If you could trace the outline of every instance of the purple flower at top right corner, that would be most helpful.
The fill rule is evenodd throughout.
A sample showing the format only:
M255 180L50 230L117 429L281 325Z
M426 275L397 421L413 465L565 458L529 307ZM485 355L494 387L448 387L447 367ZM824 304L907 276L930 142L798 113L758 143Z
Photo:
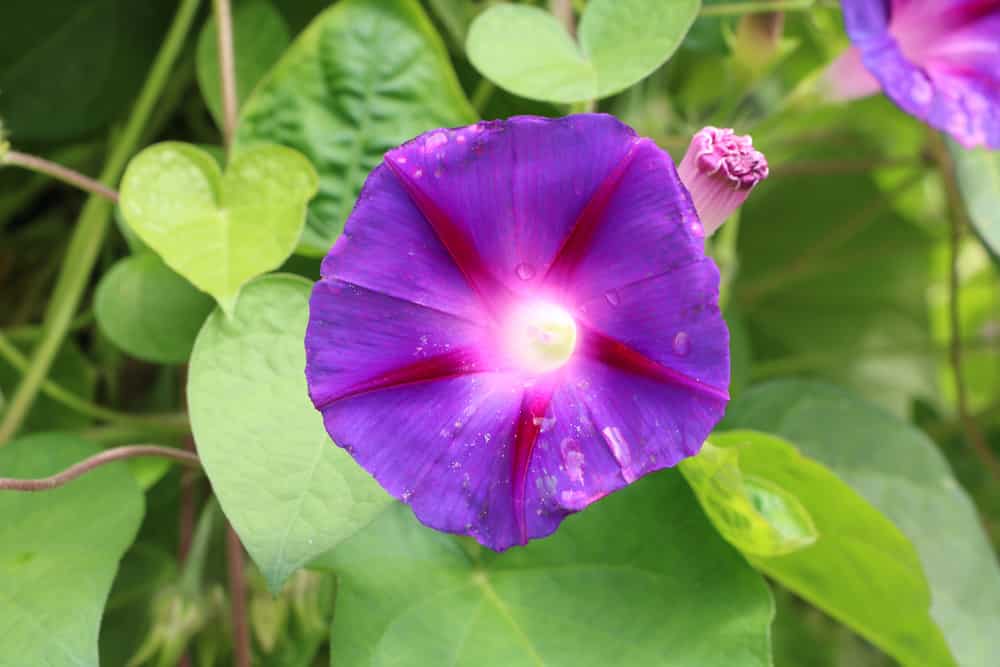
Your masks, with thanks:
M845 27L853 45L838 58L825 73L824 80L827 94L834 99L850 100L882 91L900 108L935 128L946 132L966 147L1000 148L1000 0L842 0Z

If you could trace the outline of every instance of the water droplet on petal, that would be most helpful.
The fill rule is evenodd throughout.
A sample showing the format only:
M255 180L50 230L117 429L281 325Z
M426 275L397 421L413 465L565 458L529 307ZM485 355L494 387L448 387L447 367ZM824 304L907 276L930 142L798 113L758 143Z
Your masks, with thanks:
M540 433L544 433L548 431L556 422L556 418L534 417L533 420L533 424L538 427L539 427Z
M519 263L515 269L515 274L522 280L531 280L536 274L535 268L531 265L526 263Z
M632 483L636 478L636 474L632 467L631 453L629 445L618 427L609 427L602 428L602 434L613 456L621 469L621 473L626 483Z
M425 150L431 150L440 146L448 142L448 136L443 132L436 132L428 137L425 143Z
M612 306L619 306L621 299L619 292L616 290L612 289L605 292L604 296L608 303Z
M686 332L682 331L676 334L672 343L673 352L679 356L686 356L690 351L690 337Z
M584 455L578 443L574 440L570 438L564 438L560 445L560 452L566 472L571 482L583 484L583 477Z
M421 169L416 169L413 174L415 178L421 178L423 175L423 170Z

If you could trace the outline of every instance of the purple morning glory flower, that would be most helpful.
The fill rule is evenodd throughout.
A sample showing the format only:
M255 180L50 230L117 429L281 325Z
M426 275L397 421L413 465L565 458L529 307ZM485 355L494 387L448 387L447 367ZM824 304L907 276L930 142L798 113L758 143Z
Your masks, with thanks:
M874 93L881 89L906 112L949 134L968 148L983 145L1000 149L1000 0L842 0L846 29L854 45L832 64L823 79L827 92L834 99L848 100Z
M422 522L437 529L471 536L498 551L554 532L563 518L644 475L694 455L725 410L729 380L728 331L717 306L719 273L704 253L701 222L668 154L609 115L588 114L556 119L521 117L429 132L391 151L369 176L342 235L325 260L311 299L306 345L308 390L330 433L391 495L409 504Z

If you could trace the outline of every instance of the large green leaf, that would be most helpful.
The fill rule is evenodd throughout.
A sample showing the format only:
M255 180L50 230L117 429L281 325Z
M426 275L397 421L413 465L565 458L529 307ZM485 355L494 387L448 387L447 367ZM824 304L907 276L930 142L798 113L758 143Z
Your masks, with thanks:
M119 561L137 532L144 510L144 498L123 462L101 467L62 487L37 493L0 491L0 614L0 667L56 665L98 666L98 626ZM25 437L0 449L0 476L34 478L49 476L98 452L96 447L71 435L49 433Z
M296 148L309 157L320 173L320 192L310 205L307 225L300 250L314 254L325 254L339 234L368 173L380 162L385 151L428 129L472 123L476 116L458 84L442 42L415 0L342 0L314 20L248 100L242 111L237 143L240 147L265 140Z
M712 529L678 473L667 471L648 477L571 518L552 536L498 555L419 525L407 508L398 505L323 561L339 573L338 605L332 630L334 663L340 667L367 665L457 665L478 667L528 665L585 667L615 665L763 667L770 664L769 629L773 606L763 582Z
M233 30L235 69L238 102L242 103L256 84L279 58L290 42L289 29L282 15L269 0L247 0L236 4L233 10ZM197 49L196 68L199 87L206 104L219 126L223 126L223 113L217 39L216 23L213 15L205 24L199 36Z
M957 179L973 226L995 259L1000 262L1000 151L983 149L966 149L949 139L949 148L955 163Z
M126 111L143 80L177 2L165 0L45 0L4 0L0 14L3 36L0 40L0 113L16 141L59 141L79 136L96 129Z
M927 233L895 214L885 196L867 175L788 175L766 182L752 194L742 210L739 241L740 277L733 285L733 302L745 317L753 336L756 371L770 374L813 373L848 385L899 414L907 414L913 397L935 400L935 355L930 336L925 295L917 286L928 284L932 243Z
M931 615L943 632L946 642L960 665L974 667L992 664L1000 653L1000 570L967 494L961 489L932 441L912 426L835 387L819 383L791 380L768 383L748 392L729 405L725 425L775 433L793 442L803 453L825 465L888 517L914 545L931 591Z
M368 523L391 499L346 453L331 442L323 426L322 419L309 400L304 372L305 356L303 342L308 316L309 281L293 276L271 274L247 285L231 319L216 310L198 336L190 363L188 394L192 428L205 469L224 511L273 589L277 591L292 572Z
M760 570L863 635L905 665L918 667L955 665L940 631L930 616L930 592L914 546L881 513L827 468L799 454L791 444L773 436L751 431L735 431L714 435L701 454L682 463L682 468L716 526ZM796 537L804 533L795 512L775 512L773 508L789 504L787 498L794 498L815 526L811 543L783 553L760 547L773 545L773 540L761 542L762 529L747 531L746 512L717 512L717 507L740 508L740 497L749 498L780 534ZM730 455L735 469L720 467L708 484L691 475L692 464L720 452ZM746 492L733 492L725 482L742 479Z
M161 363L183 363L188 360L196 335L213 307L212 300L166 266L157 255L148 252L121 260L103 277L96 292L94 308L98 323L109 339L126 352L138 358Z
M478 16L469 29L467 43L468 58L485 76L511 92L528 98L567 103L604 98L621 91L653 72L673 54L698 14L701 0L675 0L665 3L654 0L590 0L579 22L579 46L550 12L534 7L509 4L494 5Z
M211 294L228 313L232 310L240 288L251 278L276 268L291 254L301 234L307 204L317 190L317 175L310 164L299 152L277 145L257 145L236 153L224 175L212 155L192 145L167 141L144 150L131 161L122 180L120 208L130 228L173 269L201 290Z

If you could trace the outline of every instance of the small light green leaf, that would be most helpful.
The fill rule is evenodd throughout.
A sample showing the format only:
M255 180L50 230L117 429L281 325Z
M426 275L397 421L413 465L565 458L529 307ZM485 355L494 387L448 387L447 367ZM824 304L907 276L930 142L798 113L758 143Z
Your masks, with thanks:
M212 300L166 266L158 256L150 252L122 259L103 277L96 292L94 307L98 323L103 333L116 345L127 353L140 359L160 363L183 363L187 361L197 334L214 305Z
M669 59L679 45L697 17L701 5L700 0L672 0L666 3L656 0L590 0L580 20L579 39L582 50L593 64L598 78L598 98L604 98L621 91L647 76Z
M538 8L508 4L496 4L478 16L469 29L467 48L470 61L487 77L514 94L544 101L570 103L607 97L623 90L652 73L672 55L691 26L700 8L700 0L674 0L668 3L645 0L591 0L582 15L579 26L579 47L553 14Z
M303 343L308 316L309 281L281 274L263 277L247 285L230 319L216 311L207 321L196 342L190 365L188 392L192 428L203 464L225 513L275 592L292 572L364 526L391 501L389 497L365 471L331 441L309 399L304 372L305 356Z
M597 98L598 84L595 68L582 53L575 42L555 16L542 8L519 5L498 4L479 15L470 26L466 48L470 61L485 76L512 93L526 97L548 101L569 103Z
M144 497L122 462L101 467L60 488L34 493L0 491L0 602L3 629L0 633L0 666L68 665L98 667L98 628L118 564L138 530L144 511ZM68 434L47 433L25 437L0 449L0 477L36 478L49 476L100 451L94 445Z
M770 667L769 628L773 612L771 597L757 574L715 533L678 473L664 471L645 478L566 520L553 536L498 554L471 545L466 550L457 539L419 525L408 508L398 504L323 560L338 573L337 611L332 628L332 651L338 666L409 665L604 667L611 665Z
M459 85L440 38L416 0L379 1L343 0L319 15L300 36L243 106L236 144L241 147L263 141L291 146L304 154L318 167L321 190L311 205L300 251L316 255L324 255L339 235L368 173L381 162L384 152L424 131L439 127L456 126L474 122L477 117Z
M930 615L942 631L948 647L961 667L978 667L992 664L1000 653L1000 569L971 501L956 481L935 444L913 426L834 386L815 382L788 380L764 384L742 395L728 406L725 427L750 428L775 433L792 441L801 452L828 467L893 522L914 546L931 594ZM885 615L897 614L911 607L886 597ZM800 499L811 512L822 535L828 532L813 505L799 492ZM926 633L914 630L910 639L912 645ZM911 665L934 665L929 656L923 662L918 657Z
M855 491L823 466L799 454L792 445L776 437L751 431L736 431L713 434L710 455L721 450L729 453L728 459L739 464L738 472L751 482L750 496L756 506L763 501L794 499L813 526L811 544L787 553L752 551L749 543L733 541L757 568L855 630L907 666L923 667L955 665L941 634L930 615L930 591L914 547L894 525ZM801 526L801 518L760 510L776 525L788 524L788 518ZM713 504L701 502L724 536L730 537L713 515Z
M1000 261L1000 151L982 148L976 149L966 149L948 138L949 148L955 163L957 178L973 227L996 261Z
M233 30L235 69L238 102L242 104L260 79L280 57L290 42L289 30L282 15L269 0L247 0L236 4L233 10ZM223 121L216 24L213 14L206 22L199 36L197 48L196 69L199 88L207 106L221 128Z
M258 145L237 153L223 176L213 157L197 147L177 142L165 142L143 150L128 166L121 187L121 210L128 224L149 247L158 253L171 268L202 290L212 295L227 313L232 311L239 290L249 279L278 267L293 252L303 225L307 203L317 190L317 175L307 160L298 152L281 146Z
M760 556L778 556L798 551L814 543L818 534L809 513L795 496L765 478L743 476L739 466L740 450L731 447L721 448L706 442L697 456L686 459L679 464L681 471L693 489L707 515L725 539L745 553Z

